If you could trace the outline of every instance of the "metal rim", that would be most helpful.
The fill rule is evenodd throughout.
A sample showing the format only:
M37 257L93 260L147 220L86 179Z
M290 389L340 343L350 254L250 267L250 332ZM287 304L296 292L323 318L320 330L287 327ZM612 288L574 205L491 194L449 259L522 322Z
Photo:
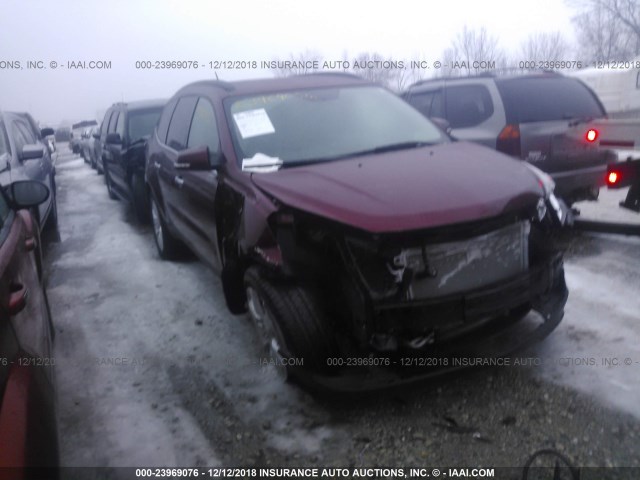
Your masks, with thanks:
M247 305L250 316L257 330L259 337L261 350L261 354L264 353L274 364L277 375L285 380L288 376L288 371L285 362L285 358L282 353L281 338L282 338L280 330L278 326L273 319L273 316L260 293L251 286L246 287Z
M152 222L153 224L154 234L159 250L162 251L164 246L163 243L162 226L158 210L156 205L156 201L152 200L151 205Z

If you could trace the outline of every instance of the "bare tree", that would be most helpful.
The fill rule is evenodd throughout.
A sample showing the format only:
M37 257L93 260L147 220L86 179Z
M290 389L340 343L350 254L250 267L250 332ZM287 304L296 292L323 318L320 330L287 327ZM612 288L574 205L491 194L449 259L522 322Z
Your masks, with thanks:
M451 46L442 53L442 67L436 75L470 75L485 70L493 65L497 66L504 64L506 56L504 51L499 45L498 38L490 35L484 27L478 31L471 30L466 25L461 33L459 33L452 42Z
M522 60L529 61L563 60L567 60L571 50L570 45L560 31L548 33L539 33L530 35L527 40L522 43L520 48L520 52L522 56Z
M588 0L581 2L574 0L567 2L580 11L573 19L580 45L580 53L587 61L601 61L628 60L640 55L640 3L636 0Z

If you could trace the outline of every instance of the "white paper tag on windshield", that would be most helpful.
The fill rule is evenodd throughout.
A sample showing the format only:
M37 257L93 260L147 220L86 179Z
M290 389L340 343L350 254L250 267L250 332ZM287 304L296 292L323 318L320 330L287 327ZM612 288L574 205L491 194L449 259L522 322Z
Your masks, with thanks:
M236 124L243 139L268 134L275 133L275 130L266 112L263 108L236 113L233 116Z
M283 161L278 158L268 156L259 152L249 159L243 159L242 164L242 170L244 171L260 173L267 173L277 171L283 165Z

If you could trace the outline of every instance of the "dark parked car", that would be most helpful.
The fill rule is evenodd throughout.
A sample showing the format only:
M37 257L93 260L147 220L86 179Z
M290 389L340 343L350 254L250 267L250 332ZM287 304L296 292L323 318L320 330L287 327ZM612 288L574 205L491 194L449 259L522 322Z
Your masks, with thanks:
M582 136L572 135L572 129L576 124L607 116L606 112L596 95L584 84L577 79L550 72L514 76L499 76L485 75L466 77L444 78L422 81L410 87L402 96L427 117L447 119L451 128L451 135L460 140L473 141L529 162L552 176L556 184L555 193L569 204L577 201L597 198L600 187L604 186L606 166L611 159L611 154L591 144Z
M0 134L4 139L4 143L0 147L0 185L5 186L15 181L29 179L39 181L48 187L51 193L47 201L41 204L35 209L34 214L41 231L47 227L55 230L57 226L57 209L55 179L55 167L48 146L40 139L52 134L52 129L43 129L38 136L29 121L22 114L5 112L0 115Z
M102 149L103 168L109 196L114 199L121 198L130 202L139 221L146 222L149 217L148 195L146 190L144 177L145 173L145 158L144 153L147 140L153 131L166 101L162 100L119 103L111 107L108 127Z
M38 234L30 213L22 208L34 208L48 196L47 187L38 182L28 181L17 181L0 193L0 468L3 478L57 478L58 451L53 374L52 344L53 330L43 285L37 273L34 255ZM36 470L44 466L44 471Z
M184 243L220 274L228 308L235 314L249 311L271 360L287 374L335 388L365 388L353 379L341 384L349 373L332 365L376 365L394 381L434 374L433 370L414 372L408 359L441 356L444 368L450 356L503 355L547 334L560 322L567 296L561 253L555 250L548 231L565 217L554 195L551 178L531 166L479 145L452 142L439 128L391 92L354 76L325 74L232 83L206 80L183 87L168 103L147 148L147 174L155 238L160 257L171 258ZM526 315L532 308L542 315Z

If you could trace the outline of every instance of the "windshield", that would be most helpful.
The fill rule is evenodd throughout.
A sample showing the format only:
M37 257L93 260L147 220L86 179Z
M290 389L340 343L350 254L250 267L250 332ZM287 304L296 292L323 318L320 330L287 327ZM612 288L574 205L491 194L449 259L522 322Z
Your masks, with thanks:
M149 137L151 134L155 126L162 111L162 107L158 107L157 109L144 110L131 112L128 121L128 135L129 141L133 143L145 137Z
M438 128L402 100L383 88L372 86L359 87L338 87L286 92L233 99L227 104L231 127L238 156L241 161L255 157L277 159L281 161L283 166L331 160L366 153L403 148L414 148L421 145L445 142L447 138Z

